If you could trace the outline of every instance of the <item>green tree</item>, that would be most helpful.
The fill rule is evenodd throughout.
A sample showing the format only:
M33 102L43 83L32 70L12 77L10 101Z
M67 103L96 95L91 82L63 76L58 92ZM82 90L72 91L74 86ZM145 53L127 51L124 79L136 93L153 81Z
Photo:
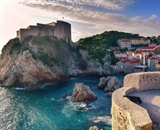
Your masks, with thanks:
M127 48L123 48L118 51L122 52L125 52L129 49Z

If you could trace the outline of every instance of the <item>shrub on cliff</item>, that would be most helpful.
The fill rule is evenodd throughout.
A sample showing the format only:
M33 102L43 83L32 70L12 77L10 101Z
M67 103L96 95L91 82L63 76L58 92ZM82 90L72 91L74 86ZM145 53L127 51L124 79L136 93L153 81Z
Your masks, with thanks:
M40 60L45 64L49 66L51 66L51 63L50 58L48 54L44 52L42 52L41 54L40 52L39 59Z
M18 38L14 38L14 39L9 40L7 44L3 47L2 52L3 53L13 54L14 50L15 52L19 52L21 47L21 44Z

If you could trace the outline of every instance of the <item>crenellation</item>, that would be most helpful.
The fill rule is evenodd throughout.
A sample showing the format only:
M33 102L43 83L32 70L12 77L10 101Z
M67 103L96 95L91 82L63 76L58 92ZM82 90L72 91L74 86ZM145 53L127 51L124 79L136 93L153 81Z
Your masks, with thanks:
M71 25L69 23L62 21L57 21L57 23L53 22L46 24L37 23L37 26L31 25L29 26L25 29L21 29L17 31L17 39L18 37L21 42L22 42L25 37L30 35L35 36L39 35L42 36L54 36L58 38L59 39L63 39L67 42L71 42Z

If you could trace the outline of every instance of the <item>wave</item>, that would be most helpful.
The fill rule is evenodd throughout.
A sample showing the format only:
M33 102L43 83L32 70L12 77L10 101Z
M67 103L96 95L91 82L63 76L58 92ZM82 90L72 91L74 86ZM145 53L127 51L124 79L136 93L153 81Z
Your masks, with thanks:
M70 80L74 80L78 78L76 78L70 78Z
M112 121L111 117L109 116L95 116L88 119L88 120L93 122L96 123L103 122L107 124L107 125L111 125Z
M67 100L71 100L71 96L67 96L66 98Z
M45 83L44 85L40 86L39 90L40 89L48 89L46 87L51 85L55 85L57 83Z
M28 90L25 88L24 88L13 87L12 89L20 91L24 90Z

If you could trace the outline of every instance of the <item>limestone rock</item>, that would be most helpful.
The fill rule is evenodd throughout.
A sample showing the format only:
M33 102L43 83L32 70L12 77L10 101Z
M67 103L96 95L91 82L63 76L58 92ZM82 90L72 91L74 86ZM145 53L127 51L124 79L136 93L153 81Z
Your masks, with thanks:
M113 98L112 97L113 92L108 92L107 95L109 98Z
M88 52L84 50L80 49L79 52L81 55L83 60L86 61L87 65L86 70L84 72L85 74L90 75L102 75L100 76L104 75L104 71L101 64L98 62L92 59L91 58L88 54Z
M104 90L106 92L112 92L119 88L123 86L122 82L117 78L115 76L113 77L109 80L107 85Z
M96 126L92 126L88 129L91 130L98 130L98 127Z
M12 39L3 47L1 56L0 57L0 82L1 86L6 87L24 87L27 89L36 89L45 83L51 83L60 82L69 79L70 76L75 76L83 74L90 75L103 75L103 70L101 64L94 60L89 56L87 51L81 50L72 44L65 43L63 40L57 39L55 37L43 36L34 36L30 39L24 40L21 44L18 38Z
M107 85L108 81L113 77L109 76L105 78L105 77L100 78L100 81L97 87L100 89L104 89Z
M72 98L73 101L80 102L92 102L96 100L97 98L97 97L94 92L92 92L90 88L82 83L77 83L76 82L75 87L73 91Z
M133 73L134 69L133 65L131 63L127 62L124 64L124 73L128 74L129 73Z

